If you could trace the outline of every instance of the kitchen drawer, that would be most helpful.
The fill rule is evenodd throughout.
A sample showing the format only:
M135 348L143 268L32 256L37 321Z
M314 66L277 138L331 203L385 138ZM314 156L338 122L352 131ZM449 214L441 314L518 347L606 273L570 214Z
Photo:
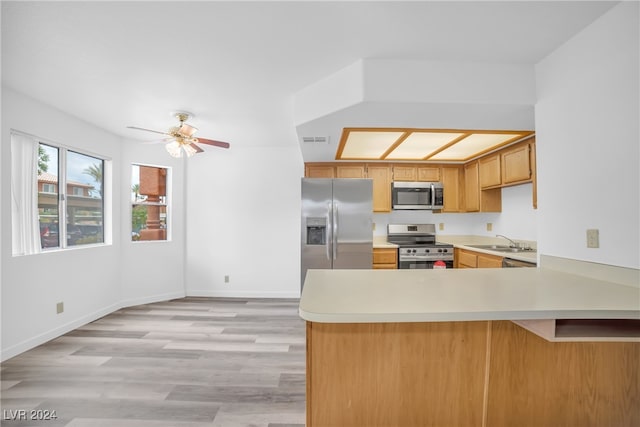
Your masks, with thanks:
M459 251L458 254L458 264L469 268L476 268L478 267L477 262L477 256L478 255L463 251Z
M393 248L374 248L373 253L373 268L377 269L379 268L386 269L390 269L397 268L397 249Z

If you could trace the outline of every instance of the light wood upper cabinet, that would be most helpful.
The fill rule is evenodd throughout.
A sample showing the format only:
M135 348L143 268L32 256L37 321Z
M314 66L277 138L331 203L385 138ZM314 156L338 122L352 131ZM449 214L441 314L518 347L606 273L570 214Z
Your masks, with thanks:
M464 165L464 181L465 195L464 199L465 203L465 211L470 212L476 212L480 211L479 165L477 161L473 161Z
M446 189L444 193L444 205L441 212L460 212L462 209L462 198L464 193L461 187L462 181L461 177L462 173L462 167L451 166L453 167L442 167L442 171L441 175L443 187Z
M499 154L493 154L479 160L479 179L481 188L486 188L498 186L502 184L501 173L501 158Z
M340 165L336 166L336 178L366 178L365 168L364 164L355 165Z
M421 166L409 164L393 164L393 181L412 181L435 182L440 182L440 166Z
M368 164L366 168L366 177L373 179L373 212L391 212L391 194L392 170L390 166L377 164Z
M335 168L333 165L321 164L305 164L305 177L310 178L335 178Z
M393 165L393 181L417 181L417 170L416 166L410 165Z
M528 181L530 181L533 175L532 170L530 150L530 144L524 143L505 150L501 155L502 159L502 183L506 185Z
M436 182L440 182L440 167L417 167L417 175L418 181Z

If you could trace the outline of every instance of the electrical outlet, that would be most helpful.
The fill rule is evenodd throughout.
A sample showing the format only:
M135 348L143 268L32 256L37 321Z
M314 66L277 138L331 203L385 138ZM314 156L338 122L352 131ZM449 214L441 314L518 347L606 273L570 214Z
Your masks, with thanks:
M440 231L444 230L444 223L439 223L439 229Z
M229 283L230 281L230 277L229 275L225 275L224 278L224 283Z
M62 302L60 302L56 304L56 310L57 314L60 314L64 312L64 303Z
M599 248L599 230L597 229L587 229L587 247L590 248Z
M486 231L492 231L492 223L487 223L486 226Z

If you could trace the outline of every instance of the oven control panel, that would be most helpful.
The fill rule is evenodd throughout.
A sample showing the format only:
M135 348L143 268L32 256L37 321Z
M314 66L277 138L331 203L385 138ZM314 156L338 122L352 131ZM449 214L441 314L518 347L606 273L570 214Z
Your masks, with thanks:
M416 258L434 260L441 260L445 261L449 260L453 261L454 254L453 247L435 247L430 247L399 248L399 258L412 259Z

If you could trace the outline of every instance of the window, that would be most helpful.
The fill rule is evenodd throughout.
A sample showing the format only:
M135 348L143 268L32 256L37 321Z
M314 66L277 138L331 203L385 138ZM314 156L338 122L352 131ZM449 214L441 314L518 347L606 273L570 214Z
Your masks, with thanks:
M42 185L42 192L45 193L51 193L55 194L56 192L56 187L54 184L44 183Z
M132 164L131 202L132 222L132 241L159 241L168 240L168 224L167 215L168 211L167 196L167 179L169 170L167 168Z
M104 160L68 149L47 144L40 143L38 149L38 182L42 181L42 192L38 196L38 216L40 228L41 248L63 248L104 242L104 224L103 182ZM47 190L56 186L60 189L59 194ZM60 212L63 212L63 227L60 226ZM61 235L66 237L60 240Z

